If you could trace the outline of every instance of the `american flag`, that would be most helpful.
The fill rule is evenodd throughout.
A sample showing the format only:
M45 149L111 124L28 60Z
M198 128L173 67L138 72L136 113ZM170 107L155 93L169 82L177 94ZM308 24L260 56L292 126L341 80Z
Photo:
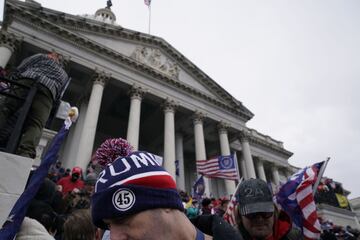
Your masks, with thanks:
M144 0L145 5L150 6L151 2L151 0Z
M234 155L228 155L226 156L221 156L207 160L198 160L196 161L197 171L198 173L210 178L221 178L231 180L238 180L238 172L235 163L234 159Z
M321 230L316 210L316 205L314 201L313 190L313 185L317 180L320 171L325 162L325 161L314 164L314 165L302 169L289 178L285 184L281 186L279 191L276 195L276 201L281 207L292 219L294 223L302 229L304 237L304 239L319 239Z
M239 189L239 187L243 179L242 177L239 182L233 195L232 196L227 208L223 216L224 220L237 229L237 225L235 215L235 208L238 203L236 199L237 193Z

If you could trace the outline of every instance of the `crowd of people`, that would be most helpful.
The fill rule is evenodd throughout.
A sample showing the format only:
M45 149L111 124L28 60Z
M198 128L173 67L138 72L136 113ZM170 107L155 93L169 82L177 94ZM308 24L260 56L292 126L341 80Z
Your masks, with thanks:
M48 175L44 180L37 193L27 209L26 217L16 239L93 239L95 238L74 237L73 233L77 226L81 228L87 227L81 223L82 221L91 223L90 208L91 196L93 192L96 179L92 174L88 174L84 177L82 173L82 169L78 167L74 167L70 172L65 170L61 166L61 162L56 162L49 170ZM91 224L92 228L97 229ZM78 221L73 220L78 218ZM33 173L32 170L30 177Z
M301 229L293 224L290 217L273 202L273 195L266 182L259 179L250 179L242 181L236 193L236 200L225 197L216 199L203 196L195 198L183 191L178 190L174 179L155 161L155 156L147 152L133 152L131 147L125 139L108 139L102 144L93 157L87 169L84 170L76 166L71 169L63 167L59 160L48 169L48 174L27 210L26 216L17 235L17 239L59 239L68 240L77 239L102 240L111 239L115 240L126 239L215 239L241 239L248 240L293 239L304 239ZM321 220L322 228L321 239L359 239L359 231L349 228L342 228L335 226L329 221ZM224 216L229 213L229 208L234 218L234 224L230 224Z
M236 225L232 226L224 220L223 216L228 209L230 199L226 197L218 198L194 198L189 194L176 188L176 184L170 175L153 161L151 153L141 152L136 152L108 164L100 174L96 173L92 163L83 176L81 167L73 167L70 172L63 169L60 162L56 162L49 170L48 176L45 180L31 203L17 239L92 239L228 239L303 239L300 229L294 226L287 214L278 209L274 203L272 194L268 187L267 183L259 179L250 179L242 182L239 189L237 199L238 206L235 210ZM336 226L331 222L320 219L323 231L320 239L359 239L359 232L349 227L343 228ZM149 162L138 168L133 166L140 159ZM131 167L124 174L124 164Z
M24 240L35 239L61 239L65 240L86 239L92 240L105 239L239 239L303 239L301 231L293 225L288 215L277 208L273 201L273 196L266 182L259 179L250 179L242 182L236 197L236 202L238 206L234 208L234 215L236 219L236 225L232 226L224 220L224 214L228 210L231 199L224 197L216 199L207 197L195 198L183 191L178 190L172 177L161 167L157 165L152 154L144 152L124 152L125 157L115 155L117 160L111 163L105 162L102 172L96 171L97 166L92 162L84 174L81 168L64 169L59 161L52 165L49 169L48 174L31 203L16 239ZM359 239L359 231L349 227L343 228L335 225L330 221L320 219L322 230L321 239L325 240L334 239ZM106 157L104 152L99 151Z
M319 218L321 224L322 232L323 230L321 237L322 239L331 240L341 239L354 240L359 239L360 235L360 231L356 229L351 228L351 226L347 226L345 227L336 225L330 220L324 220L321 218Z
M184 207L185 214L189 217L187 218L192 218L198 216L198 215L213 214L220 215L218 216L223 217L224 214L230 201L228 197L215 198L211 198L205 197L201 199L194 198L186 192L181 190L179 190L179 194L182 200Z

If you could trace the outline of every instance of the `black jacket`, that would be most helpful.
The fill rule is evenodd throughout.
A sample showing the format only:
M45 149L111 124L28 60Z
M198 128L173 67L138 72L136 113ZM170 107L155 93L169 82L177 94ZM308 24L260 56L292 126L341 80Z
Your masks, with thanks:
M203 215L190 219L190 220L199 230L208 235L212 236L214 240L241 240L243 239L240 235L231 225L224 221L225 220L217 215Z
M250 240L252 239L243 227L240 226L239 231L226 222L222 218L217 215L204 215L189 219L196 227L204 233L213 237L214 240ZM302 240L303 238L301 231L298 229L290 226L286 234L279 239L284 240Z

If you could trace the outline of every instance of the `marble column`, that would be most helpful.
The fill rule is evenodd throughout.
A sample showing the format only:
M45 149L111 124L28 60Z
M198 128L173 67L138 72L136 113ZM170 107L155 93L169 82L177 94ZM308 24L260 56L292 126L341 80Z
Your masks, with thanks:
M78 146L79 150L76 160L76 166L78 166L85 170L91 158L96 132L99 115L102 99L103 92L105 84L109 79L110 75L103 72L96 71L94 78L93 85L84 121L80 139Z
M176 133L175 136L175 149L176 153L175 158L178 162L178 174L176 177L177 188L185 191L185 178L184 161L183 142L183 137L181 133Z
M257 171L258 175L258 177L266 182L266 180L267 182L264 168L263 161L265 160L261 159L258 159L257 163L256 164Z
M131 100L130 104L130 108L128 124L127 133L127 140L133 147L135 152L138 148L139 135L140 125L141 103L145 90L139 86L133 85L130 91L129 92Z
M203 120L205 116L203 113L196 111L193 117L194 130L195 146L195 154L196 160L207 160L206 155L205 140L203 128ZM210 179L204 177L205 189L205 193L207 197L210 197L210 192L211 187L210 183Z
M256 178L256 175L253 161L250 149L249 140L249 134L247 130L242 130L240 133L240 139L242 147L242 153L244 158L246 169L247 174L247 178Z
M79 107L79 117L75 123L74 122L72 126L70 129L68 136L67 136L64 148L64 153L61 159L62 165L62 166L66 168L70 168L70 169L76 165L76 161L78 154L79 151L78 144L80 141L83 129L84 129L84 123L86 118L86 114L88 105L88 100L84 101L81 102L78 107Z
M229 124L222 122L221 121L218 125L218 131L220 143L221 153L222 156L229 155L231 154L230 149L228 137L228 133L227 129L231 126ZM235 191L235 181L231 180L224 180L225 184L226 191L226 195L229 196L229 195L234 193ZM218 182L220 180L219 178Z
M5 68L7 64L15 50L17 45L19 44L19 40L16 38L14 34L11 34L3 30L0 30L0 67Z
M163 165L165 169L166 170L170 173L172 177L176 180L176 176L175 171L176 173L175 158L175 111L176 105L174 101L168 99L167 98L163 104L164 114L164 160Z
M243 155L241 155L239 163L240 163L241 176L245 179L249 179L248 178L246 167L245 162Z
M280 178L278 170L278 167L274 164L272 167L272 173L274 184L277 186L279 186L280 182Z

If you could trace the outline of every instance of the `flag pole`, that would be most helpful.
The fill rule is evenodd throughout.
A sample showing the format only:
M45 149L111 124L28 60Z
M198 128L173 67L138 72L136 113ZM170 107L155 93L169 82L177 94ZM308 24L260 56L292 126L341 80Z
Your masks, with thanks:
M232 196L231 195L230 201L225 212L223 216L224 220L233 226L237 226L235 212L236 204L237 206L236 196L239 190L241 184L243 180L243 178L242 176L239 180L239 182L236 187L235 191Z
M239 180L239 182L236 187L234 192L231 197L230 200L235 199L236 199L236 195L238 192L241 184L244 179L243 178L242 176ZM229 211L230 206L228 205L226 210L225 213Z
M326 168L328 163L330 159L330 157L327 157L326 161L325 162L320 169L319 173L317 177L317 179L313 187L313 196L315 196L317 189L318 186L324 173L325 169Z
M148 7L149 11L149 16L148 31L149 36L150 35L151 21L151 6L150 3Z
M242 182L244 179L242 176L240 179L239 177L239 182L236 187L235 190L234 194L232 195L235 196L236 195Z

